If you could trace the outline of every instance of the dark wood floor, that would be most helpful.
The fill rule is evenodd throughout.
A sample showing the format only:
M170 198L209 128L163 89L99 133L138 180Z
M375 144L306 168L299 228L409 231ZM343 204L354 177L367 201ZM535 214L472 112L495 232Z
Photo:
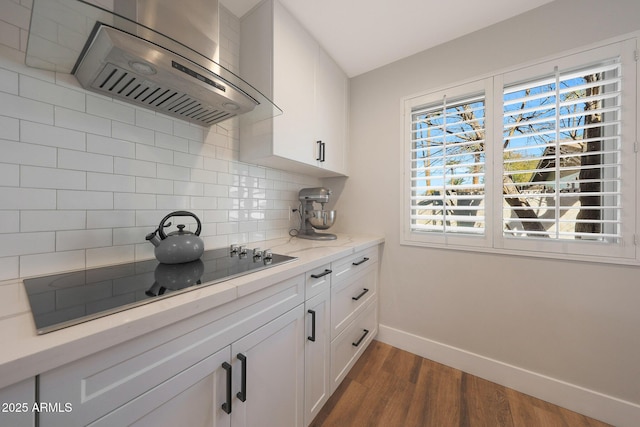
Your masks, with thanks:
M604 427L609 425L579 414L435 362L426 359L374 340L357 363L312 423L310 427L339 427L362 426L407 427L427 426L432 427L484 426L489 427Z

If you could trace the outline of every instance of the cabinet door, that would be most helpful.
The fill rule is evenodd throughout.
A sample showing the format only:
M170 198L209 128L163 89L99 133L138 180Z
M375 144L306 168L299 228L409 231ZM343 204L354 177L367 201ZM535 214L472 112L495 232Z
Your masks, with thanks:
M33 410L35 401L35 378L30 378L19 383L7 387L0 390L0 403L2 406L0 409L0 426L23 427L33 427L35 424L35 411Z
M276 1L274 5L273 82L273 101L282 109L283 114L274 118L273 152L277 155L308 164L315 164L314 152L315 132L315 76L319 45L280 3Z
M233 410L231 414L233 427L245 426L250 427L258 426L265 427L303 426L304 365L304 308L302 304L236 342L232 344L234 392Z
M221 406L227 402L229 390L227 380L231 373L222 366L230 360L230 347L226 347L119 408L90 424L91 427L131 426L140 427L171 427L178 426L201 427L230 427L231 418Z
M318 413L329 397L330 391L330 293L328 289L312 298L305 303L305 311L307 318L305 348L305 426L309 425Z
M345 173L347 132L348 80L345 74L327 53L323 49L319 49L316 76L316 138L324 143L322 157L322 161L318 163L320 167L336 172Z

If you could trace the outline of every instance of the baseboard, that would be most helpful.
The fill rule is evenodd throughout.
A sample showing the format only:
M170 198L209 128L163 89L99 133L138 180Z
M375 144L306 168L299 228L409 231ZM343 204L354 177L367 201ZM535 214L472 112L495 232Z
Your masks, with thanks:
M636 427L640 418L640 405L629 402L508 364L425 338L383 325L379 325L379 331L376 339L393 346L499 384L618 427Z

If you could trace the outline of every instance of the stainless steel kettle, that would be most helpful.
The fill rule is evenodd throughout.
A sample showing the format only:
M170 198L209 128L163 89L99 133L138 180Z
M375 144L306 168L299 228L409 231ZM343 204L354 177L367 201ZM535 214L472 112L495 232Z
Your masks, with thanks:
M177 264L190 262L199 259L204 251L204 243L199 236L201 231L202 226L198 217L193 213L186 211L174 211L164 217L155 231L146 235L146 239L155 246L155 256L160 263L169 264ZM166 223L169 218L180 216L192 216L197 222L197 229L195 233L184 229L185 225L181 224L177 225L178 230L167 234L164 232L164 228L169 227L172 222Z

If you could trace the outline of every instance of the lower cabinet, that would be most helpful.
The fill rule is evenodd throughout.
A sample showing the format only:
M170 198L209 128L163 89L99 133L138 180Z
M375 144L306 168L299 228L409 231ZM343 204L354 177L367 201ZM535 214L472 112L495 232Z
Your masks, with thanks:
M326 290L306 301L305 306L305 312L307 316L307 325L305 341L305 390L304 423L305 427L310 424L331 395L330 382L330 291L327 286Z
M304 369L304 317L303 304L294 309L231 345L233 361L233 383L231 425L251 427L256 426L272 427L293 426L301 426L303 421Z
M115 426L264 427L297 427L309 425L373 338L377 332L377 247L266 288L209 311L39 375L37 400L34 380L0 391L0 396L22 393L36 404L45 404L62 410L41 412L31 417L8 418L14 426L76 426L109 427ZM0 425L5 425L5 418L0 418Z
M19 383L0 389L0 422L0 426L23 427L35 427L35 415L38 410L35 400L35 396L36 382L34 378L30 378Z

